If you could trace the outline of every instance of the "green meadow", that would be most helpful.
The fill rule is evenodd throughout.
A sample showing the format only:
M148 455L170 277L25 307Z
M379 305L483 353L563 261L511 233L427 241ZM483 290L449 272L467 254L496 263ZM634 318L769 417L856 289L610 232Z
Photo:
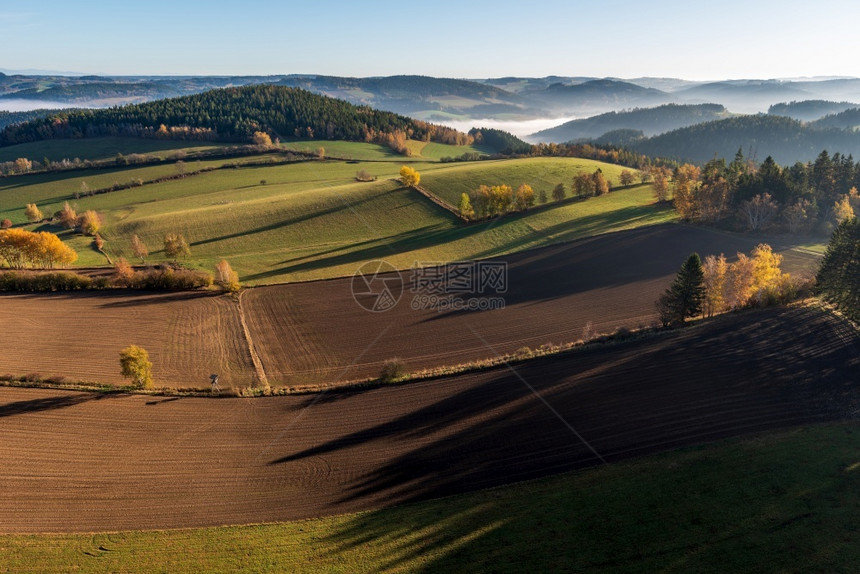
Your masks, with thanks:
M96 189L137 179L148 181L177 174L176 164L62 172L11 177L0 180L0 216L26 228L56 231L79 253L78 266L106 265L107 259L91 247L91 240L48 223L29 225L24 216L25 204L35 202L46 216L58 211L67 200L79 213L91 209L102 214L105 251L109 258L125 257L132 261L130 239L137 233L149 247L151 263L167 261L162 250L163 236L174 231L185 235L193 253L184 263L190 267L209 269L225 257L247 285L349 276L364 262L383 258L400 268L409 268L417 261L439 261L489 257L587 236L671 221L676 217L670 208L654 206L650 186L635 186L586 200L568 199L488 222L465 224L415 191L401 186L396 177L406 159L374 144L346 142L312 142L356 159L308 159L297 163L226 168L119 191L75 198L83 188ZM456 206L460 193L482 185L528 183L537 189L549 190L561 181L568 185L576 173L600 168L613 181L622 168L578 158L539 158L447 163L415 157L409 163L422 174L422 185ZM187 161L186 172L266 159L266 155L229 160ZM426 155L458 155L471 148L414 142ZM372 182L357 182L354 175L363 169L378 179Z

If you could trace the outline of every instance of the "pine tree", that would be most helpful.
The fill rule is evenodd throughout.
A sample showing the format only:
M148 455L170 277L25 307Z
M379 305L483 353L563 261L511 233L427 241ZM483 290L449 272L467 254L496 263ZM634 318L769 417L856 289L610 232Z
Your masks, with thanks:
M669 306L676 321L683 324L686 318L698 315L701 311L705 296L704 275L701 259L697 253L692 253L684 263L671 286L666 291Z
M860 320L860 219L855 217L842 222L834 232L829 243L816 277L817 289L826 299L834 303L848 315L856 320Z

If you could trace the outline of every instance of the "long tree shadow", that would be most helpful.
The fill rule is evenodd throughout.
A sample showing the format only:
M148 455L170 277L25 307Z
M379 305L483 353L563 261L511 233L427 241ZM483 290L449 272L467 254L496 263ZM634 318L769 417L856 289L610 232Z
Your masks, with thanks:
M61 409L93 401L116 395L104 393L89 393L69 392L71 393L52 397L46 397L24 400L8 403L0 404L0 418L9 416Z
M860 394L854 381L860 365L860 338L834 333L835 326L809 310L773 309L716 321L697 329L672 333L662 338L640 340L522 364L514 371L502 368L482 373L423 384L424 401L404 414L353 430L333 439L271 460L268 465L286 465L317 457L345 466L347 460L373 460L330 507L331 511L372 500L388 505L415 501L479 489L729 437L814 422L856 417ZM357 402L371 403L384 412L385 390L356 397ZM358 406L346 397L338 407L345 413ZM380 460L378 452L392 453ZM828 345L813 342L828 339Z

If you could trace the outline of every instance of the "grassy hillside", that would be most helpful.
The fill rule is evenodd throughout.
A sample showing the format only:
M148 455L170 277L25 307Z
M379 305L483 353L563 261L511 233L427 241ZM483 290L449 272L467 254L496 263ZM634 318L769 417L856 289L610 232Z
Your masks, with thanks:
M18 225L26 225L23 206L34 201L46 215L56 212L67 200L81 212L92 208L102 214L106 252L112 257L124 256L131 259L130 240L137 233L150 248L150 262L165 261L161 246L165 233L182 232L191 245L192 257L185 262L191 267L211 269L220 258L227 258L246 283L268 283L351 275L362 261L383 258L402 268L409 268L417 261L438 261L491 256L591 235L673 220L673 210L654 207L649 186L638 186L586 201L570 201L479 225L466 225L416 192L401 187L396 178L405 158L390 155L386 148L367 143L314 141L291 145L322 147L330 153L364 160L311 160L294 164L223 169L171 181L75 199L84 182L90 190L138 179L147 181L177 173L174 164L31 175L0 180L0 218L8 218ZM417 156L408 159L421 172L424 185L456 206L461 194L484 184L508 183L515 187L524 182L548 192L560 181L568 186L576 172L602 169L609 179L617 181L621 167L573 158L540 158L459 163L441 163ZM65 231L60 234L80 253L79 265L105 265L106 259L90 247L90 239ZM466 147L414 142L415 149L425 156L449 155ZM235 160L186 161L187 171L228 164ZM374 183L355 182L355 173L364 169L378 178ZM45 223L37 228L60 231ZM249 157L237 161L255 161L263 158Z
M592 173L599 168L613 185L619 185L620 174L624 167L591 160L575 158L555 158L539 157L534 158L461 163L443 170L435 170L422 175L421 184L454 206L458 205L462 193L469 193L481 185L497 185L506 184L515 189L521 184L526 183L532 186L536 194L543 190L551 198L551 192L558 183L565 183L568 198L571 194L571 184L574 177L582 172Z
M290 571L314 572L567 571L590 572L764 572L856 571L860 562L860 540L856 526L856 510L860 504L860 474L856 454L860 446L860 431L856 424L823 425L725 442L498 489L373 512L288 523L184 530L29 536L0 535L4 566L14 572L93 572L136 570L181 572Z

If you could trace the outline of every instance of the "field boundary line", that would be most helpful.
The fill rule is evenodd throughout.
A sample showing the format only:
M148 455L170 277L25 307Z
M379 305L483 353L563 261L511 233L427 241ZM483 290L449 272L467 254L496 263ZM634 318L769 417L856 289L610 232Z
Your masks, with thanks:
M463 217L463 215L456 209L446 202L441 198L420 185L408 186L424 196L432 202L446 211L452 214L461 221L468 222L469 220Z
M245 292L241 290L236 299L240 321L253 364L258 378L262 385L268 387L269 383L261 360L257 352L246 321L242 303L242 297Z

